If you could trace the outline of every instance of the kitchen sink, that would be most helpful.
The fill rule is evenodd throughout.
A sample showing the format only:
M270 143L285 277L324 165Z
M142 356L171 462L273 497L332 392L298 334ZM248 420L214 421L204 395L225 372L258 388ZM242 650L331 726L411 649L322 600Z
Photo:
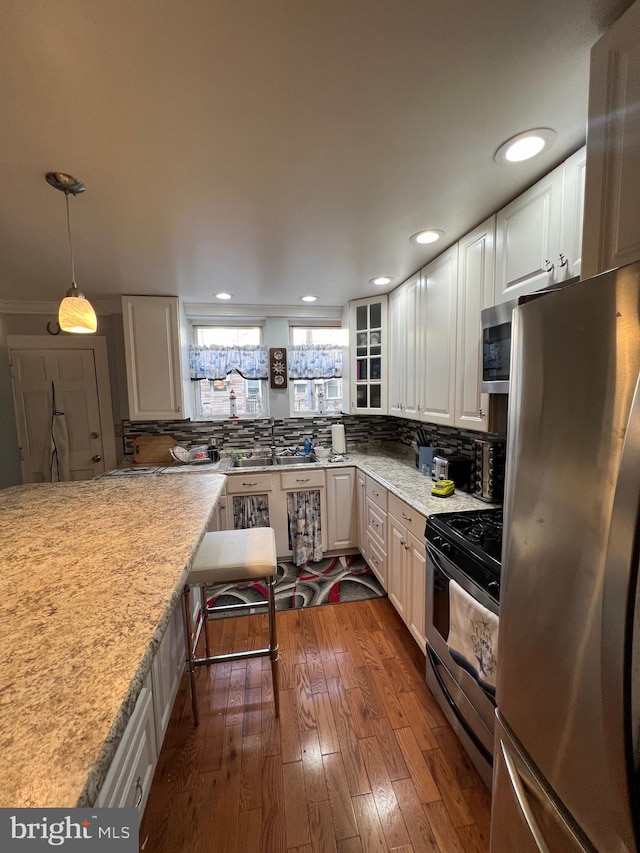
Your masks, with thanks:
M274 465L274 457L268 456L252 456L232 460L231 467L237 468L245 468L269 466ZM306 456L275 456L275 465L300 465L313 463L318 461L314 454Z
M259 467L273 465L273 460L271 456L253 456L251 457L244 457L239 459L237 458L232 461L232 467L238 468Z
M305 456L276 456L275 460L277 465L296 465L313 463L319 461L314 455L309 455Z

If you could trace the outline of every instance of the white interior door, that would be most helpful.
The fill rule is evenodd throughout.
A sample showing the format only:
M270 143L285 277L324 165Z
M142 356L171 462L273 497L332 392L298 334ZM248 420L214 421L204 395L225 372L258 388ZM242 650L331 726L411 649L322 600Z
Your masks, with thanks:
M20 446L23 483L43 482L50 479L45 473L50 444L53 393L55 389L56 411L64 413L69 437L69 467L71 480L91 479L105 470L104 455L94 349L22 349L10 350L18 435Z

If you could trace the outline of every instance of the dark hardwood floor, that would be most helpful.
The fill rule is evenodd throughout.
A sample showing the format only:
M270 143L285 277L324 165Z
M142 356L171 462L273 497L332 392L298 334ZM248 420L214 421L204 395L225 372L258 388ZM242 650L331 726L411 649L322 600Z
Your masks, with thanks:
M141 826L140 849L148 853L285 853L396 851L400 853L475 853L489 849L490 796L423 681L424 658L387 598L279 613L277 617L281 654L281 712L279 720L274 717L269 660L263 658L199 668L197 677L202 722L197 730L192 723L187 680L182 680ZM212 646L228 650L266 645L266 616L257 615L212 621Z

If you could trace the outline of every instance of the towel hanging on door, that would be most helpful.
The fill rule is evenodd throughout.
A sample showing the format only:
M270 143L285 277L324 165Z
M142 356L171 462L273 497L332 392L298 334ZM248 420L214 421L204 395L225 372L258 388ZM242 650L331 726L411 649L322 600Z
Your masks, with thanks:
M288 492L287 497L287 508L289 539L289 545L292 551L292 560L296 566L300 566L309 561L317 562L323 559L321 524L321 503L319 489L310 491Z
M453 578L449 583L449 610L450 624L447 644L452 658L475 678L481 688L490 696L495 696L498 647L498 634L499 618L473 598Z
M69 458L69 437L65 413L56 409L55 384L52 380L51 422L45 454L44 479L49 482L71 481Z

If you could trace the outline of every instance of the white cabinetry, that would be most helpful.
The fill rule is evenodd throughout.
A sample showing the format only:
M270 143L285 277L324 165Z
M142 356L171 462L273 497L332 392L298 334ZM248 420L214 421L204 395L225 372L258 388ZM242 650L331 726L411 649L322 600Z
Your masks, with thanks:
M412 418L419 417L419 391L421 383L421 362L419 357L421 293L421 279L419 273L392 291L389 297L389 381L388 404L389 414Z
M286 550L286 535L282 518L282 508L278 499L273 497L274 488L278 490L279 483L271 473L266 473L249 471L239 474L228 474L226 485L226 530L242 529L258 526L272 526L276 532L276 546L278 556L283 556ZM250 496L251 500L245 500Z
M389 534L388 589L389 598L424 653L426 648L425 629L426 558L424 540L425 517L419 513L393 494L389 494L388 505Z
M292 549L289 540L289 532L290 522L288 504L288 494L293 493L312 491L320 491L320 524L322 547L323 551L328 550L326 522L327 514L327 502L325 486L325 471L320 469L308 470L302 469L283 471L281 475L281 497L278 504L283 508L283 520L278 520L274 523L277 544L280 540L282 549L278 546L277 551L279 556L292 554Z
M327 551L338 550L343 551L357 547L356 478L355 467L331 469L326 471L327 511Z
M153 699L157 752L160 752L184 667L185 657L184 622L183 609L180 601L175 608L159 646L153 661L151 673L152 677Z
M365 515L365 548L364 555L369 565L384 588L387 589L387 556L388 550L387 527L387 490L378 484L373 478L366 476L365 492L366 496Z
M640 3L636 1L592 48L591 57L585 208L583 277L587 277L640 259L640 111L638 107L640 100Z
M149 673L142 688L133 711L99 793L95 805L99 807L117 808L134 807L143 812L149 792L155 767L157 752L151 680L151 673Z
M582 148L496 214L495 304L511 300L580 274L582 218L586 152Z
M458 265L458 248L456 244L433 261L421 271L421 286L422 294L420 315L423 338L420 359L423 373L421 419L429 422L453 426L455 420L456 340L457 285Z
M185 391L183 380L188 381L188 369L186 363L186 342L181 332L181 312L177 297L133 296L122 296L125 351L130 420L185 419L191 415L191 394Z
M351 398L350 409L353 414L387 414L387 366L386 362L387 344L387 295L373 299L361 299L350 303L350 328Z
M465 429L488 430L489 395L480 393L482 374L482 343L481 310L493 304L494 278L494 251L495 217L493 216L458 242L458 265L455 376L455 407L454 426Z

